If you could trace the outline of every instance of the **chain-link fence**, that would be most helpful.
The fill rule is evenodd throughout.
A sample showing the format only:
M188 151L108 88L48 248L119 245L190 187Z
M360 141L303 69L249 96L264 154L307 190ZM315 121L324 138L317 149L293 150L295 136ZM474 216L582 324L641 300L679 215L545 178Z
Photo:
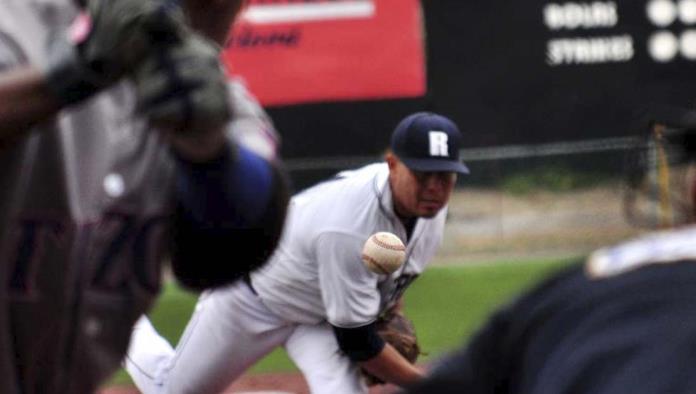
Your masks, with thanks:
M657 225L637 226L626 216L627 200L632 195L627 188L628 178L636 164L632 154L645 142L633 137L622 137L549 144L505 146L462 150L461 155L472 170L472 175L459 178L456 191L452 197L444 243L436 263L457 263L524 260L578 256L584 255L595 249L647 231ZM300 188L342 169L355 167L381 159L377 157L335 157L295 160L288 160L288 165Z

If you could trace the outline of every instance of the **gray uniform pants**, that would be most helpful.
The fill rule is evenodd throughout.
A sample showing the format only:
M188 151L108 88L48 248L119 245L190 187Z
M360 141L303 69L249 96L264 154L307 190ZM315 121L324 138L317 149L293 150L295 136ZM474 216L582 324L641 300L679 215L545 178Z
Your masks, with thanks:
M256 362L279 346L283 346L291 359L303 373L312 393L341 394L356 394L369 392L357 366L341 353L331 328L328 324L306 325L287 322L269 310L244 282L203 294L175 351L156 331L144 315L135 326L125 365L127 370L140 390L145 394L196 393L220 393Z

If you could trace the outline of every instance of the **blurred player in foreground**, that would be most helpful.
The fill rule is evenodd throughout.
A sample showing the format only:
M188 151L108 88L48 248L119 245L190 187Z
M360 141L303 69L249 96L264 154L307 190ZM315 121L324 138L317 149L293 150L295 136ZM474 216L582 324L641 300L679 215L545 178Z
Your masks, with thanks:
M555 275L496 313L465 348L441 361L428 378L410 389L407 393L480 393L629 394L693 393L696 386L696 285L696 226L680 226L681 228L653 233L628 242L596 251L583 263ZM650 143L641 148L642 179L656 191L663 209L667 201L681 207L682 223L693 223L696 216L696 179L694 169L696 154L696 112L672 111L652 121ZM637 198L646 202L652 196L644 194Z
M401 121L392 135L391 152L386 155L386 163L372 164L353 171L346 171L291 198L285 230L277 251L263 269L253 272L247 281L202 295L176 350L158 335L145 317L136 326L126 362L127 370L143 393L219 393L263 356L282 345L304 375L312 393L367 393L367 387L361 368L384 381L402 385L421 379L422 373L377 334L376 322L381 312L400 307L401 296L411 282L422 272L441 244L448 202L458 174L469 170L458 158L462 135L453 122L441 115L417 112ZM389 231L406 242L406 262L391 275L379 275L368 270L361 260L362 246L369 236L378 231Z
M241 0L183 0L184 14L176 2L147 0L88 0L83 14L71 0L0 0L0 191L0 284L0 377L3 393L90 393L118 367L126 351L133 323L152 303L160 288L160 262L169 254L177 278L190 288L199 289L230 283L267 259L280 235L287 198L274 162L232 142L228 128L238 126L269 138L269 124L239 86L229 90L217 54Z

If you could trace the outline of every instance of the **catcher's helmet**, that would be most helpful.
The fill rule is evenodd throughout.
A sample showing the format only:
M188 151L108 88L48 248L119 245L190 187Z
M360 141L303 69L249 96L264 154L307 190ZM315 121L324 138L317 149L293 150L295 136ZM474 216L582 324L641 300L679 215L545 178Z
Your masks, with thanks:
M692 164L696 163L696 111L682 108L668 107L661 107L644 116L639 124L639 140L627 159L628 184L624 207L627 218L634 224L651 227L668 227L694 221L696 217L696 167Z

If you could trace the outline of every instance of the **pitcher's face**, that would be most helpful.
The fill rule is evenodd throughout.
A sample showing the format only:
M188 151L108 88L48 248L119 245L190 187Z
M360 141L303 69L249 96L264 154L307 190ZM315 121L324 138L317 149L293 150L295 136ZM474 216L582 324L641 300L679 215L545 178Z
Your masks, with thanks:
M413 171L408 168L395 156L391 154L386 157L390 171L389 180L393 196L394 208L398 215L405 218L416 217L432 218L447 204L456 183L457 175L453 172L427 172Z

